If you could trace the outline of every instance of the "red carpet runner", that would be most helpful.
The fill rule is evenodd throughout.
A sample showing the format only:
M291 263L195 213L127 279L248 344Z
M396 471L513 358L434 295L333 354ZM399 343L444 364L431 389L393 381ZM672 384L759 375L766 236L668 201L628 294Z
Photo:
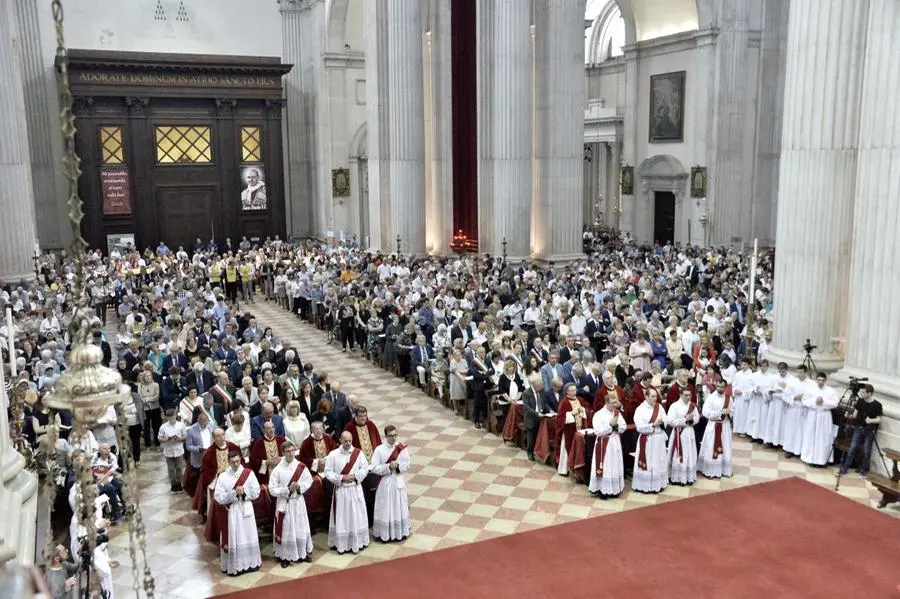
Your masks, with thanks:
M900 521L796 477L508 536L487 541L273 585L220 596L228 599L320 597L342 596L375 599L562 598L600 596L671 599L680 597L751 598L898 597Z

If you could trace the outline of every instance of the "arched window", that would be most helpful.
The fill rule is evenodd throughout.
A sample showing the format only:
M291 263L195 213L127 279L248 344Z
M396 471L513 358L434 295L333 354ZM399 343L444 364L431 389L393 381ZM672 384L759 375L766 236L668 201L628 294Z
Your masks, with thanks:
M585 64L598 64L623 55L623 47L625 43L625 21L615 0L589 0L586 6L585 20L592 24L585 32Z

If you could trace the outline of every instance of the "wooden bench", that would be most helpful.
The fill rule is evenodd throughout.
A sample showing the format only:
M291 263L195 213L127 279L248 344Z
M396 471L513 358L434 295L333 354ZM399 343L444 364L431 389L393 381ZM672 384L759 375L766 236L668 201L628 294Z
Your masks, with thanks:
M893 471L890 478L886 476L870 472L867 476L867 480L875 486L882 494L882 498L878 505L880 509L892 503L900 501L900 466L897 465L900 460L900 452L892 449L886 449L883 454L893 462Z

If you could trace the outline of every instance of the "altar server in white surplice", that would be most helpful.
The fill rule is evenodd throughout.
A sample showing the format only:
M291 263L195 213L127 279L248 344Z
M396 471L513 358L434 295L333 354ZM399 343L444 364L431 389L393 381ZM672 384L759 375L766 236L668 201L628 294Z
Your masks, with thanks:
M698 454L694 428L700 418L700 411L696 403L691 402L691 388L683 388L678 401L670 405L667 414L668 425L672 428L669 438L668 450L669 470L669 478L672 483L689 485L694 483L696 479Z
M825 384L827 379L825 374L821 372L817 374L815 386L811 391L804 394L803 403L808 409L805 422L803 444L800 460L811 465L824 466L832 456L832 446L834 439L834 429L831 410L839 406L839 398L835 390Z
M410 469L410 459L407 446L397 441L397 428L389 424L384 430L385 441L374 450L370 471L380 477L375 497L372 533L374 537L384 542L401 540L411 535L411 522L404 473Z
M748 414L750 407L750 403L754 385L754 378L755 374L751 368L750 359L744 358L740 361L740 370L735 374L732 385L734 401L734 434L746 434L747 428Z
M618 397L616 393L608 393L605 397L605 406L593 414L592 425L596 440L591 465L591 471L589 485L589 492L605 497L618 496L624 489L624 472L623 453L620 434L625 431L627 425L624 417L618 407Z
M219 512L217 519L219 530L221 571L233 576L248 572L258 570L261 565L261 556L253 504L260 494L260 487L256 478L251 470L241 465L242 455L237 451L231 451L228 456L229 467L219 475L216 481L214 495Z
M273 469L269 479L269 492L276 500L276 512L274 526L274 556L280 560L282 567L287 567L292 563L310 560L313 544L304 495L313 483L312 475L307 467L294 457L295 447L291 440L285 439L282 445L283 458Z
M639 436L636 456L632 480L632 490L644 492L658 492L664 490L668 483L668 469L666 444L667 438L664 429L666 422L666 413L660 402L659 392L653 387L648 387L645 396L645 400L635 409L634 422Z
M748 412L747 433L752 439L762 440L764 435L770 405L773 400L775 389L775 381L776 373L769 370L769 362L764 359L759 362L759 368L754 376L754 389Z
M332 501L328 540L329 547L336 549L340 554L349 551L357 553L369 545L369 530L367 510L361 482L367 477L369 465L363 452L352 445L352 436L348 430L340 434L340 447L332 451L326 458L324 476L334 487Z
M708 478L732 477L732 432L730 419L732 402L731 396L726 394L724 381L719 380L716 386L716 391L708 396L702 408L702 415L708 419L708 423L705 429L698 459L698 470Z
M806 365L799 365L796 371L796 377L792 377L790 387L781 395L786 406L782 422L782 446L787 457L799 456L803 449L804 432L808 410L802 400L807 393L812 393L816 388L815 382L809 378Z
M782 362L778 364L777 373L775 377L773 400L770 404L763 436L763 441L777 447L782 446L783 423L785 414L788 406L784 399L785 395L789 390L792 384L793 378L790 374L786 363Z

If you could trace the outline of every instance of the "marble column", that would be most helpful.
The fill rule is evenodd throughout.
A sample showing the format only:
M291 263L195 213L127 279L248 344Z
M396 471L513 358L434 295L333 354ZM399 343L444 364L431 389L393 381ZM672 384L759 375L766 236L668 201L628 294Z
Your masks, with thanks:
M542 261L565 261L582 257L581 209L583 180L584 83L584 0L535 0L535 102L535 168L537 173L534 197L538 207L533 229L536 233L532 253Z
M0 213L4 214L0 222L0 282L13 282L34 278L33 251L37 239L36 232L34 197L28 140L26 113L22 79L18 63L20 39L17 28L15 10L12 3L4 2L0 8L0 77L4 83L0 88L0 179L3 183L3 191L0 195Z
M286 141L285 168L287 198L288 230L290 237L303 238L314 235L314 206L317 196L317 184L310 141L313 128L304 94L309 92L304 87L302 67L303 61L304 32L301 12L304 4L303 0L277 0L282 18L283 61L292 64L293 68L283 79L286 108L284 122L284 137Z
M625 96L624 105L622 147L618 162L614 160L616 166L616 181L619 212L617 219L617 226L621 233L639 241L648 241L647 235L639 232L636 225L638 220L637 209L640 195L638 169L638 147L646 140L637 140L638 119L644 116L636 114L640 99L640 62L636 46L632 45L624 47L625 73ZM623 194L620 183L621 167L626 165L634 167L634 188L632 194Z
M382 221L382 226L389 225L390 239L401 238L401 249L403 253L425 254L424 117L422 35L421 3L404 0L387 0L387 41L388 61L392 64L387 77L388 110L390 127L387 131L390 149L388 164L391 194L387 222Z
M868 377L884 407L886 414L893 417L894 448L900 436L900 353L897 342L900 337L900 304L895 300L900 287L900 270L895 266L900 232L900 207L896 204L900 189L900 108L896 105L900 92L900 72L897 61L900 51L900 5L894 0L870 0L866 39L865 71L862 87L855 197L852 219L854 232L849 273L849 309L845 348L845 367L838 375Z
M774 301L775 317L774 340L768 358L799 365L804 356L802 348L807 337L818 347L813 357L821 370L836 370L843 362L833 342L845 332L854 192L856 177L859 117L868 1L848 2L841 0L792 0L790 8L784 110L784 122L779 182Z
M765 0L763 7L763 25L759 61L756 120L756 162L753 185L754 196L753 203L754 230L760 244L768 246L773 243L775 237L780 154L781 150L786 64L786 48L790 7L790 2L783 0Z
M479 111L479 147L484 151L479 166L479 178L486 177L479 199L480 204L488 206L479 220L479 250L494 255L502 255L502 242L506 238L508 259L517 260L530 257L533 135L532 77L533 73L530 11L523 10L519 0L480 0L478 31L487 30L478 45L479 54L490 64L485 78L479 78L479 105L487 105L488 109Z
M19 64L22 77L35 204L35 212L47 217L37 220L36 224L39 241L42 248L60 248L68 246L71 240L64 194L60 192L60 157L54 152L54 142L60 135L57 116L59 108L57 95L50 90L55 90L55 78L51 69L46 69L44 63L44 48L41 37L39 12L46 7L37 0L16 0L15 4L19 38Z
M431 189L429 195L432 204L426 208L428 240L428 250L434 254L445 255L450 252L449 244L453 234L453 147L452 130L451 27L450 14L452 0L434 0L430 16L432 117L431 121L432 151Z
M389 153L387 133L389 125L387 106L387 77L390 66L387 59L387 21L384 17L386 5L383 0L372 0L364 4L364 19L366 31L366 112L368 167L369 245L371 249L389 252L394 250L389 234L385 237L382 225L382 211L389 207L389 178L387 174L387 160Z
M598 150L595 154L594 158L597 175L598 185L598 194L603 196L601 201L596 195L593 199L594 203L600 202L599 210L592 210L590 222L593 224L594 216L601 215L604 226L609 226L610 222L612 206L612 197L610 193L610 181L611 171L609 166L610 158L610 146L608 142L601 142L597 144Z
M620 176L622 149L623 144L619 140L619 135L621 132L621 127L617 126L617 141L611 144L611 157L609 169L609 174L610 180L608 188L610 189L610 202L612 218L609 222L618 230L622 229L621 203L620 198L621 194L621 190L619 178Z

